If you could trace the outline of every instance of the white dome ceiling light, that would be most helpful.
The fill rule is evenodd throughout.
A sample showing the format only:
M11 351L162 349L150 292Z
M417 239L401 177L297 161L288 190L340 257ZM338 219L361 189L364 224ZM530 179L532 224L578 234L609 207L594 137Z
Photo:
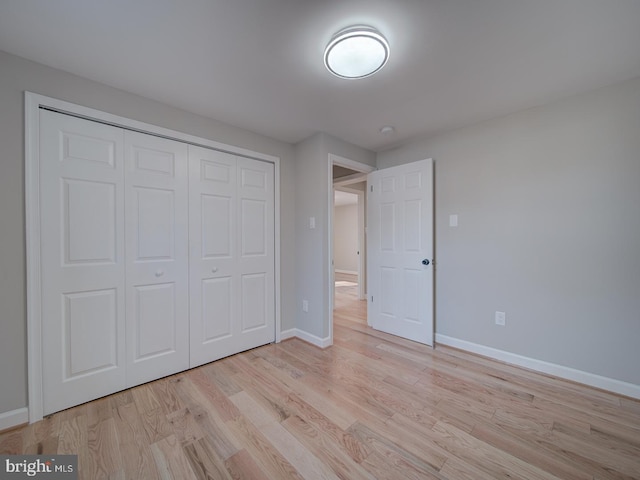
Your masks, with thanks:
M383 35L372 27L364 26L353 26L342 30L335 34L325 49L324 56L325 67L333 74L342 78L352 79L365 78L377 72L387 63L389 56L389 45Z

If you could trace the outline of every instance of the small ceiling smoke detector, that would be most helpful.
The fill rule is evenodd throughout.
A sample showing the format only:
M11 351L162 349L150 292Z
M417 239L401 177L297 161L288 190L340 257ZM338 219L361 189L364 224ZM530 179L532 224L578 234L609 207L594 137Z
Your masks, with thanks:
M342 78L352 79L365 78L377 72L387 63L389 56L389 44L383 35L372 27L364 26L352 26L337 32L326 47L324 54L325 67L333 74Z
M395 128L392 126L386 125L388 126L384 126L379 129L379 132L384 135L389 135L395 133Z

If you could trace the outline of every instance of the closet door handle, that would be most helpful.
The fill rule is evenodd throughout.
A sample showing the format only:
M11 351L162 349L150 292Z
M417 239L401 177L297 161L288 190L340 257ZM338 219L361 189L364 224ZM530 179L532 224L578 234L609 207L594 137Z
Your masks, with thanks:
M164 271L160 269L159 269L155 272L155 276L158 277L160 277L164 275Z
M218 271L218 267L213 267L211 271L213 272L211 273L216 273Z

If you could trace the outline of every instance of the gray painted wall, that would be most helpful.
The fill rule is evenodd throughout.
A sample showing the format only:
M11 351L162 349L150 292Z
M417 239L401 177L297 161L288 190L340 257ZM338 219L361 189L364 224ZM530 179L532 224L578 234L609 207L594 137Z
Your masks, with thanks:
M432 157L435 162L436 230L436 333L525 356L640 385L640 163L640 79L634 80L431 138L414 141L394 150L378 154L378 168ZM494 325L494 311L506 311L506 327ZM459 214L459 227L449 227L449 214Z
M324 148L323 135L317 134L296 145L295 182L296 188L295 193L296 207L295 211L296 239L295 259L296 269L296 328L322 339L323 337L322 320L326 314L326 300L323 290L326 279L325 273L326 267L322 264L325 253L323 249L325 231L322 223L325 207L322 200L326 187L328 171L327 162L323 160ZM316 229L309 228L309 217L315 217ZM303 300L309 301L309 311L305 313L302 309Z
M337 270L343 270L357 273L359 260L358 255L358 204L338 206L334 208L334 268Z
M296 203L295 215L296 261L296 308L297 328L321 339L327 338L329 334L329 237L328 233L329 195L331 195L328 157L329 153L372 166L375 166L375 153L352 145L324 133L318 133L296 145L295 155L296 159L295 167ZM302 300L309 301L309 312L302 312ZM316 229L309 229L309 217L315 217Z
M295 326L295 283L293 258L287 254L295 249L294 226L294 150L292 146L244 130L202 117L51 68L0 52L0 176L0 405L0 414L27 406L26 291L24 178L24 90L30 91L126 117L225 143L280 157L281 161L281 225L282 329L287 330Z

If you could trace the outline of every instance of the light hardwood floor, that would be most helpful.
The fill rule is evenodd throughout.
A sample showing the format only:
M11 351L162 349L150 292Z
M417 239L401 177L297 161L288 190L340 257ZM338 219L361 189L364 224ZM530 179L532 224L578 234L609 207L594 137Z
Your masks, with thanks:
M0 453L78 453L81 478L144 479L288 479L364 479L370 478L407 479L609 479L640 478L640 402L523 370L447 348L432 349L366 328L363 303L355 299L354 287L337 288L333 347L321 350L296 339L263 347L54 414L41 422L0 434Z

